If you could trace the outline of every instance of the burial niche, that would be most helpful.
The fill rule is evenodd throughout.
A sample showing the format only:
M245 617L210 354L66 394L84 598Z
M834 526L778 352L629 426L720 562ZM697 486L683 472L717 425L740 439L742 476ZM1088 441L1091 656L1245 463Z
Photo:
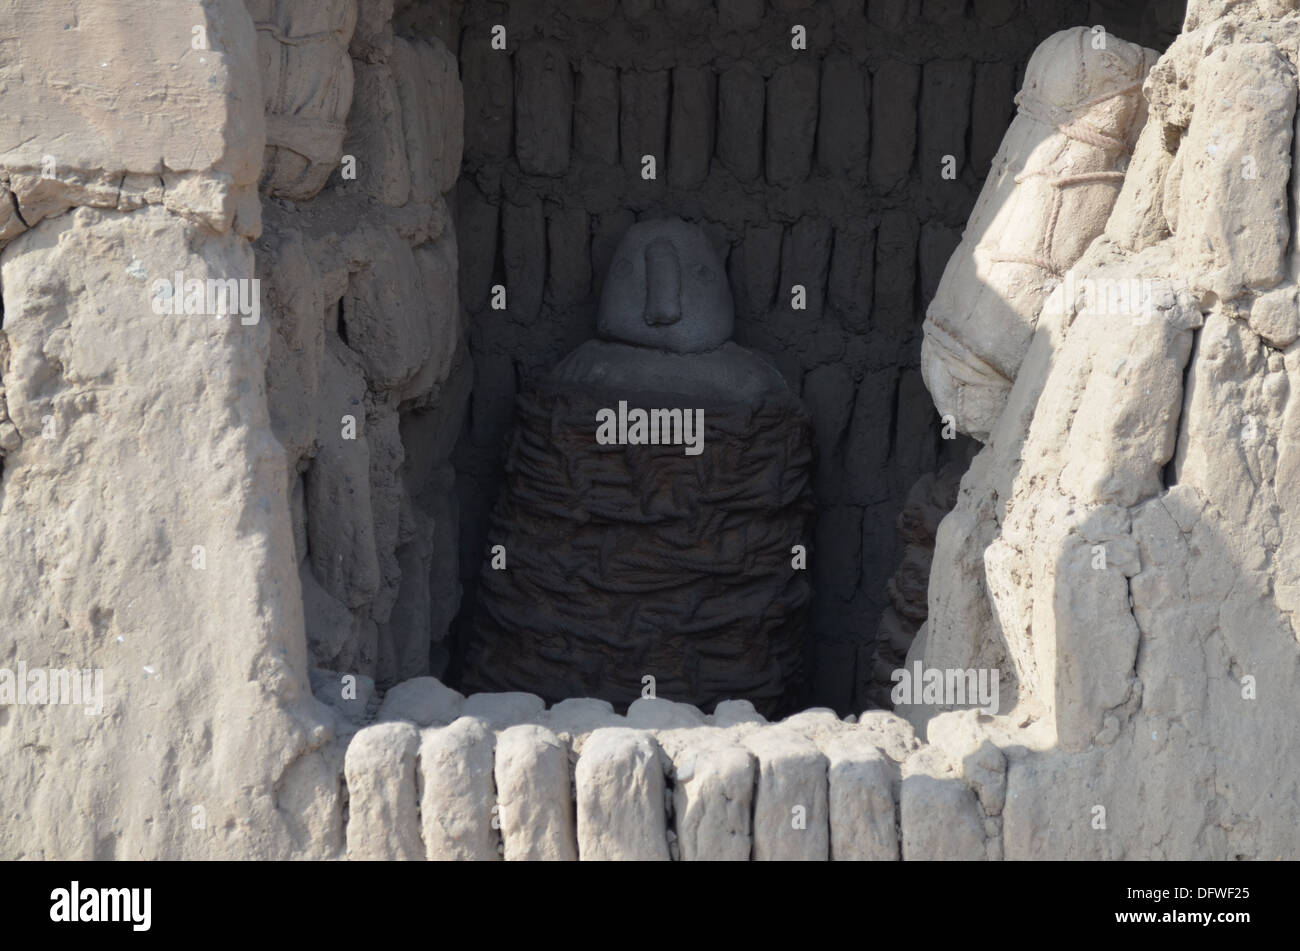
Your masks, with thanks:
M633 225L614 254L600 303L596 338L578 347L532 390L519 395L501 496L492 514L471 639L466 649L464 683L469 690L525 690L552 702L571 697L597 697L621 707L647 694L708 708L722 699L749 699L761 712L779 713L793 703L802 681L804 629L810 593L804 557L814 507L811 484L811 424L800 402L767 359L730 341L735 313L722 262L701 228L678 219L661 219Z

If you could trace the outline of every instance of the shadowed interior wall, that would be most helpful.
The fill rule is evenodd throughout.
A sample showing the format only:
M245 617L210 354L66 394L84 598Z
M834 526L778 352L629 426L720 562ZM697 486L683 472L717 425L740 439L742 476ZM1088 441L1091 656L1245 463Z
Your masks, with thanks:
M1163 49L1181 25L1182 4L966 0L811 2L804 0L575 0L521 4L471 0L459 8L399 6L397 24L442 35L459 55L466 102L464 164L456 195L461 300L475 371L470 407L454 457L461 510L462 610L450 651L435 661L434 671L455 682L486 538L487 516L502 484L502 453L516 394L594 333L601 280L615 243L636 219L676 214L704 225L724 255L736 300L736 340L771 357L815 419L818 520L812 543L814 598L810 623L807 702L846 710L865 705L876 625L887 602L886 583L902 555L894 525L910 487L925 473L969 455L964 441L946 442L918 369L921 319L1010 120L1025 61L1041 39L1066 26L1098 23L1120 36ZM807 49L791 48L794 26L807 28ZM506 50L491 48L492 28L506 27ZM493 285L506 287L506 309L491 307ZM806 307L793 307L793 285L806 288ZM645 155L654 158L654 180L644 179Z

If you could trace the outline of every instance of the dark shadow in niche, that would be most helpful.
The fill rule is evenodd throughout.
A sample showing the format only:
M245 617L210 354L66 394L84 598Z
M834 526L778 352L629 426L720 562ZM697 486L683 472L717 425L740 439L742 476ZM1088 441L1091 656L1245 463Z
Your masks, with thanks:
M975 142L997 144L1011 119L1009 98L1035 45L1056 30L1089 22L1152 42L1175 35L1182 15L1168 3L1010 4L1000 20L980 4L941 24L926 21L921 3L908 4L897 24L886 28L863 15L863 5L816 5L807 11L808 52L790 50L787 23L772 10L752 29L721 22L712 4L697 18L653 10L637 23L598 4L542 3L510 8L510 48L499 62L471 54L466 45L502 19L496 5L467 0L455 31L466 97L466 151L459 192L462 297L475 375L473 398L454 456L459 496L463 602L447 643L450 660L432 672L460 685L484 554L492 543L487 521L501 490L506 441L521 380L537 381L592 332L600 276L614 243L635 220L674 215L702 224L724 248L738 313L735 340L768 356L811 412L817 443L817 569L810 615L804 705L828 705L845 714L869 705L875 632L890 601L885 585L903 554L895 523L913 484L926 474L970 459L968 445L940 438L940 424L919 381L920 324L928 296L981 188L989 155L974 155ZM973 88L1007 89L994 104L964 88L942 96L940 64L971 60ZM950 141L963 152L956 181L941 181L927 159L929 146ZM557 36L565 68L549 71L518 51ZM811 127L786 127L767 107L775 89ZM819 88L832 57L842 75L860 75L863 89ZM658 153L659 180L641 182L624 158ZM902 136L886 118L893 103L908 102L916 135ZM723 84L721 77L745 62L757 66L759 82ZM874 157L905 148L900 175L887 179ZM641 114L664 117L659 141L641 125L627 115L634 104ZM728 163L737 151L753 147L757 177ZM691 109L694 70L706 72L704 108ZM819 60L813 79L788 69L802 54ZM869 143L832 134L853 124L872 129ZM510 307L492 310L487 289L508 286ZM693 162L704 174L687 183L666 173ZM806 310L790 306L793 282L809 289ZM879 70L891 60L923 64L913 70ZM643 82L641 73L668 70L667 82ZM724 141L724 131L745 130L745 142ZM491 229L465 226L491 214ZM796 180L768 181L777 171Z

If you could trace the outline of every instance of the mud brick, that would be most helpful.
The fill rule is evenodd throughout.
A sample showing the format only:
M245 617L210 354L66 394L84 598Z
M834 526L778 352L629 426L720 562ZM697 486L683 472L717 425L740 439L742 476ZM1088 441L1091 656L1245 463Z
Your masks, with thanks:
M888 602L886 586L898 567L901 555L895 523L898 513L897 503L891 499L886 499L863 507L863 519L862 582L859 590L879 612ZM874 639L875 630L862 635ZM878 482L884 485L887 478L879 478ZM873 615L874 622L879 615Z
M922 294L921 306L924 308L934 296L943 272L949 258L960 242L961 236L961 229L951 228L938 222L928 222L921 228L918 258Z
M938 447L936 427L937 419L933 404L918 368L908 368L903 371L898 386L894 471L905 473L928 472L936 468Z
M791 287L795 284L802 284L807 288L806 311L802 312L809 322L818 320L823 312L832 241L832 228L830 222L823 219L803 218L792 226L787 233L783 244L781 266L781 285L778 291L784 305L788 306Z
M459 285L462 304L473 314L481 310L487 305L496 259L498 234L499 208L484 197L471 179L462 178L456 188L457 213L456 234L459 250Z
M735 293L738 313L752 316L761 315L770 307L776 294L783 233L780 225L763 225L747 227L738 248L731 254L729 278Z
M916 141L916 122L920 68L914 65L895 60L888 60L881 64L873 78L872 119L872 149L870 163L870 178L873 185L882 188L891 188L907 177L912 165Z
M719 25L727 29L742 30L751 28L758 25L762 20L764 12L764 0L717 0Z
M712 70L706 67L679 66L673 70L672 112L671 119L669 180L674 187L694 188L707 178L713 146L715 107L715 79Z
M966 135L969 123L972 75L972 63L967 60L932 60L923 67L920 101L920 157L922 178L927 184L944 182L940 174L943 155L953 155L958 176L966 163Z
M695 17L704 14L711 5L710 0L664 0L664 7L669 16L682 17Z
M855 507L835 505L822 508L818 516L815 532L815 557L812 562L814 590L844 602L852 599L860 579L862 535L861 510Z
M546 224L540 200L532 197L508 200L502 206L502 239L507 291L507 312L513 321L529 324L536 319L540 311L545 283L546 263Z
M573 13L577 18L589 21L597 21L606 19L613 15L617 5L617 0L567 0L564 7Z
M656 158L657 173L662 176L666 162L665 152L668 122L670 75L668 70L652 71L625 71L620 76L620 133L623 163L626 171L640 181L643 155L652 155Z
M873 324L885 331L893 341L903 339L913 324L914 306L913 294L915 278L916 252L919 228L916 219L908 211L890 210L882 216L876 242L876 273L873 307Z
M835 232L828 288L828 302L846 329L854 333L865 333L869 326L872 309L875 257L875 232L873 228L863 227L859 230L842 229Z
M576 99L574 113L574 148L578 156L612 165L618 162L618 129L619 99L617 70L591 61L584 61L581 65L576 84Z
M466 37L461 49L461 66L465 106L465 159L471 166L505 159L510 153L513 119L513 75L510 53L491 49L489 36L485 30L481 36Z
M474 359L474 385L480 390L470 402L470 438L475 445L485 447L499 447L510 427L513 416L516 391L516 373L514 363L508 354L486 349L482 351L475 350Z
M965 11L967 0L924 0L922 7L922 13L925 20L935 24L949 24L962 16Z
M817 457L815 486L818 500L824 503L837 499L842 474L838 456L853 408L854 381L852 370L840 363L830 363L813 368L803 377L802 400L812 419Z
M846 500L862 504L872 504L885 500L888 495L886 473L889 466L890 432L893 426L895 392L898 374L897 368L887 366L867 371L856 388L856 396L852 399L851 422L847 436L842 464L846 475L844 496Z
M971 151L970 162L975 173L981 177L987 174L1012 118L1014 109L1015 81L1015 64L1008 62L977 64L974 71L971 111Z
M832 174L858 183L866 178L869 152L869 105L870 85L869 72L844 53L830 53L822 65L820 114L818 120L818 154L820 165Z
M794 185L806 180L810 172L816 134L819 78L817 65L808 58L802 58L777 69L768 84L766 132L767 142L767 179L771 184Z
M552 41L533 41L521 47L515 57L515 92L516 156L521 170L527 174L550 176L562 175L568 169L573 105L573 84L571 68L561 46Z
M974 15L978 22L985 26L999 26L1008 22L1019 12L1021 5L1021 0L973 0Z
M742 181L754 181L762 172L762 160L765 84L762 76L755 67L747 63L742 63L723 72L719 80L719 96L717 154L720 162Z
M581 207L555 208L547 218L550 261L550 297L557 307L567 307L586 299L591 291L590 225L587 213Z
M868 17L871 23L879 27L889 30L896 29L902 24L907 12L909 0L868 0Z

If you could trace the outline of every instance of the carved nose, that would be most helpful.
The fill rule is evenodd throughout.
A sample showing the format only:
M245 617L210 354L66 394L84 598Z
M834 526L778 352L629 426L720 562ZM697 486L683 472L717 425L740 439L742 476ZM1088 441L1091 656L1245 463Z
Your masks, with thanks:
M674 245L662 237L648 244L645 251L647 296L644 317L646 323L651 326L664 326L673 324L681 319L680 294L680 263Z

